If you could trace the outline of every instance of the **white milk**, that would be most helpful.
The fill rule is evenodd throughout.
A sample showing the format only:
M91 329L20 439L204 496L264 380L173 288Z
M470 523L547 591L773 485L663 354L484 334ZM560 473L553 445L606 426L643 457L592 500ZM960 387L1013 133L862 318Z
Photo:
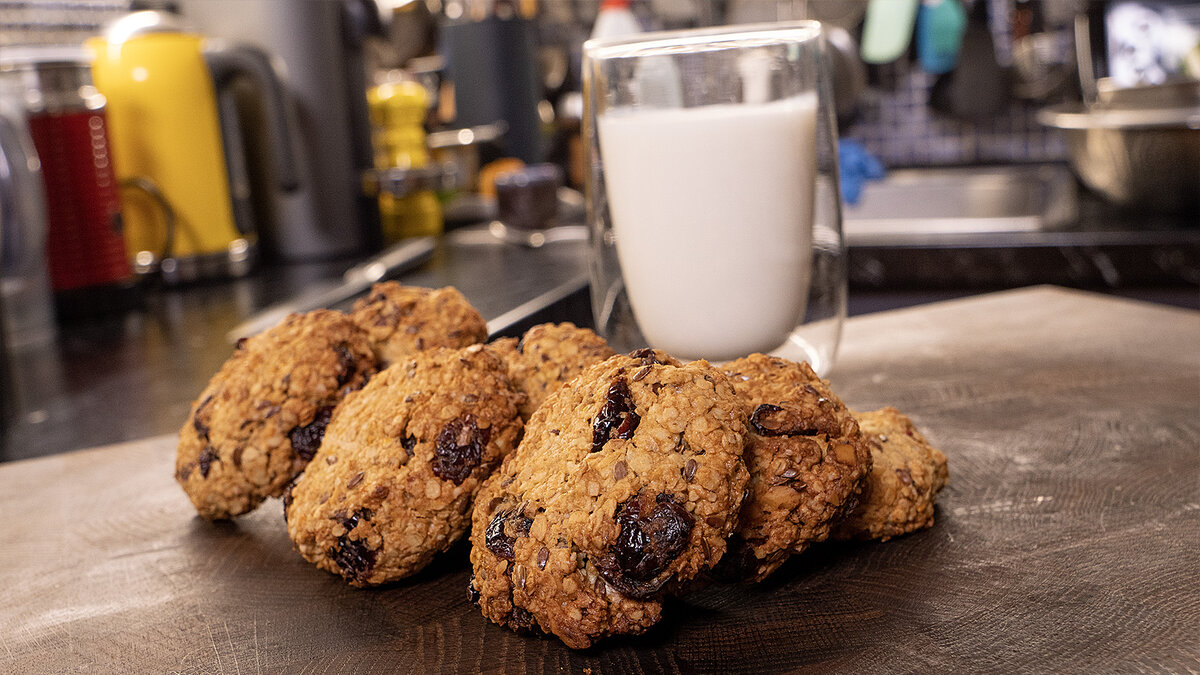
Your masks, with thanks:
M599 141L619 261L634 314L648 344L682 358L730 359L756 351L767 352L780 346L804 316L812 255L811 227L815 173L816 94L807 94L771 103L709 106L686 109L612 112L598 117Z

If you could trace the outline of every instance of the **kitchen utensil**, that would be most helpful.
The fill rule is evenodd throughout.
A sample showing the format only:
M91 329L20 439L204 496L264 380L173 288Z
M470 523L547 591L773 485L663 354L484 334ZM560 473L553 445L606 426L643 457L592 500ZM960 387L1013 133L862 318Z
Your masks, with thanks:
M243 337L248 337L275 326L290 314L333 306L369 289L372 284L414 269L432 256L436 242L433 237L420 237L404 241L376 256L352 267L344 273L341 282L329 284L311 290L290 300L265 309L236 327L226 335L232 343Z
M1081 103L1068 103L1040 110L1037 118L1042 124L1062 130L1066 138L1072 167L1084 183L1117 205L1143 207L1165 212L1200 212L1200 104L1183 107L1157 108L1110 104L1089 107Z
M919 63L925 71L934 74L947 73L955 68L961 48L967 20L966 12L958 0L923 0L916 19L917 33L917 51Z
M588 217L592 232L592 299L597 329L620 352L651 345L681 358L729 359L755 352L773 352L810 363L822 373L832 366L844 316L846 287L830 65L819 22L803 21L660 33L629 39L587 41L583 50ZM640 79L669 72L677 73L678 97L650 96Z
M80 317L127 309L138 302L139 294L126 253L121 224L121 205L110 153L105 101L92 84L87 55L82 49L32 47L6 51L0 61L0 77L6 78L5 90L22 89L25 119L37 153L46 195L47 240L46 251L50 277L60 317ZM31 221L24 226L36 228Z
M177 0L181 13L204 34L259 48L281 62L283 82L290 110L294 161L290 167L271 161L273 141L258 129L251 129L245 140L250 145L249 162L263 171L252 172L252 180L265 184L269 195L259 239L270 255L285 260L330 259L378 249L382 242L377 199L364 193L361 176L373 168L364 49L366 36L380 30L377 11L370 0ZM263 180L286 170L293 169L299 186L292 191L272 187L279 179ZM237 104L253 108L253 102L238 98ZM262 116L262 111L251 109L251 115Z
M94 57L92 68L98 88L108 99L118 174L125 189L125 222L129 254L143 271L161 271L165 280L173 282L218 276L242 276L249 271L258 244L236 111L221 111L220 96L236 77L253 78L266 98L266 107L273 113L271 129L277 154L275 162L288 170L280 176L280 189L296 189L281 89L265 55L251 48L215 43L187 29L178 17L161 11L134 12L110 24L104 36L88 41Z
M1102 8L1092 4L1087 11L1076 15L1073 25L1073 34L1076 53L1076 61L1082 99L1087 104L1095 103L1098 97L1097 82L1106 68L1101 57L1104 49L1102 36L1098 30L1093 30L1093 23L1103 24Z
M934 108L946 114L973 122L981 122L992 119L1008 107L1009 99L1008 77L997 61L992 34L988 26L987 3L979 0L969 14L956 69L940 76L931 93L930 101Z
M867 6L864 24L861 50L862 58L866 63L877 64L889 63L899 58L908 48L912 38L919 0L870 0Z
M1200 212L1200 81L1175 81L1153 86L1121 87L1112 79L1104 76L1108 68L1103 57L1105 41L1104 20L1105 6L1096 4L1076 16L1074 24L1075 46L1083 103L1068 103L1039 110L1038 119L1042 124L1062 130L1066 137L1071 167L1083 182L1113 203L1124 206L1148 208L1166 213Z

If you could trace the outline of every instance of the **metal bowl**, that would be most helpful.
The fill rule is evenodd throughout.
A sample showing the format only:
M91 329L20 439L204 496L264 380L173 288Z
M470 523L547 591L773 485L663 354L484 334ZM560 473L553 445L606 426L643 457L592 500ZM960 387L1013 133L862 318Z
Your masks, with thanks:
M1161 108L1110 104L1088 107L1078 103L1060 105L1040 110L1037 118L1042 124L1063 130L1068 146L1072 168L1086 185L1118 205L1150 208L1162 212L1200 212L1200 106Z

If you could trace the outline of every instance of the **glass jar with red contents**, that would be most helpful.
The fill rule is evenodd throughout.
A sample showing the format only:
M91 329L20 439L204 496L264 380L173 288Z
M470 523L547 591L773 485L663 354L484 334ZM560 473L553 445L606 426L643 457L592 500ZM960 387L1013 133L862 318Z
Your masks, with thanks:
M88 56L82 49L34 47L7 51L0 60L0 77L15 78L23 90L28 126L40 161L45 190L47 225L47 259L58 317L68 319L112 313L136 307L141 298L122 235L119 187L110 157L104 99L92 84Z

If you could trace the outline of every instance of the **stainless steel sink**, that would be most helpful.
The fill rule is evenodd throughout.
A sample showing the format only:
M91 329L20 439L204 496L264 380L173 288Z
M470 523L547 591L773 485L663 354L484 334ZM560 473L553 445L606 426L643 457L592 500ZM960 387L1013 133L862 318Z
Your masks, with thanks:
M848 246L924 244L949 242L964 243L977 235L1054 229L1076 220L1078 205L1077 185L1069 169L1059 165L1032 165L1028 166L977 167L946 169L908 169L891 171L883 181L865 184L859 204L844 209L844 228Z

